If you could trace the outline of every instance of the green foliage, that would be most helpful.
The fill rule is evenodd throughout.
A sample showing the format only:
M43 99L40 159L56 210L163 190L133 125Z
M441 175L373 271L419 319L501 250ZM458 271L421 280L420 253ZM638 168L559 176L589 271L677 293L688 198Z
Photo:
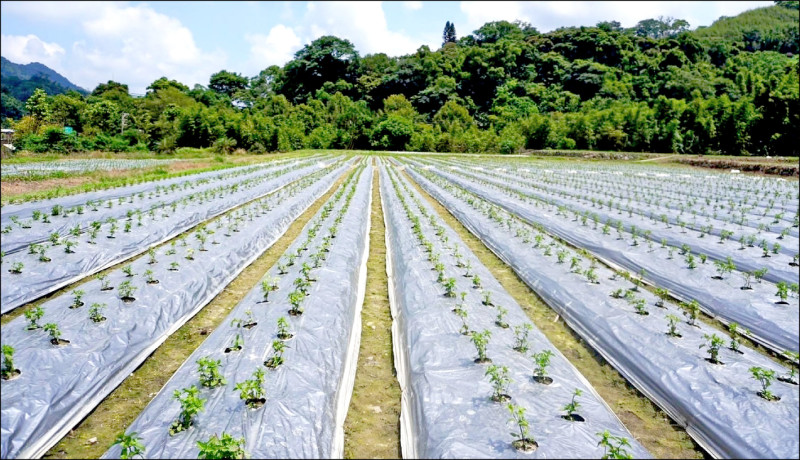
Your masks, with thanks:
M762 390L758 395L769 401L780 399L768 389L776 378L776 373L774 370L757 367L751 367L749 370L753 377L760 382L762 386Z
M1 374L3 379L9 379L13 375L16 370L14 366L13 359L14 349L12 346L4 344L2 347L2 352L3 358Z
M221 438L215 434L207 441L197 441L197 445L199 449L198 458L201 459L243 459L248 457L244 449L245 442L245 438L236 439L223 431Z
M220 371L221 360L214 360L209 357L204 357L197 360L198 367L198 371L200 375L200 382L202 386L209 388L225 385L227 382Z
M192 426L194 416L198 413L204 410L205 399L199 397L199 390L194 384L193 386L179 390L175 390L173 397L180 403L181 409L178 419L173 422L169 428L169 432L171 436L183 431Z
M263 383L265 379L265 374L263 369L259 367L253 374L253 378L244 381L235 385L235 390L240 392L240 399L244 400L249 407L253 408L257 407L257 400L264 397L265 392L263 388Z
M137 456L143 457L145 451L145 447L142 443L140 437L138 437L136 431L129 434L123 432L118 434L113 444L114 445L119 444L121 448L120 459L131 459Z
M509 376L509 370L507 366L500 366L492 364L487 369L484 376L489 376L494 391L491 399L496 402L501 402L508 399L507 398L508 385L514 381Z
M602 433L595 433L602 438L598 441L598 446L603 446L605 450L602 459L630 459L635 458L623 448L631 446L627 438L615 436L611 435L607 429Z

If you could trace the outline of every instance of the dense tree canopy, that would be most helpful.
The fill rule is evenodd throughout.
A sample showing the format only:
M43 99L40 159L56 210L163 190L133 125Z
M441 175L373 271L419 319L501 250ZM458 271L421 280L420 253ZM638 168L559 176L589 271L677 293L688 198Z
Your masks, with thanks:
M569 27L542 34L525 22L490 21L470 34L457 39L453 23L446 24L441 49L432 50L425 46L406 56L390 57L381 53L361 56L350 41L326 35L304 46L284 67L270 66L251 78L223 70L211 76L208 88L198 85L191 89L165 76L152 83L143 98L130 97L127 86L113 81L99 85L88 97L77 93L29 96L27 107L3 89L3 116L13 118L24 148L35 150L106 149L153 149L166 152L178 147L213 147L221 151L240 149L256 152L310 148L367 148L397 150L472 152L514 152L523 149L586 149L751 155L799 155L795 132L798 125L798 2L780 2L775 6L748 11L734 18L721 18L711 26L690 32L686 21L670 18L649 19L625 30L617 21L601 22L595 27ZM78 136L65 147L48 144L46 132L66 125L75 127ZM129 113L121 135L121 113Z

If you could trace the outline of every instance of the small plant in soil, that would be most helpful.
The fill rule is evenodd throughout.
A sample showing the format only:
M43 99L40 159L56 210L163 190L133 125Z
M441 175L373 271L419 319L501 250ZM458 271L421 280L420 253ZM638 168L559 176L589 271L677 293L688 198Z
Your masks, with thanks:
M246 316L244 320L240 320L242 324L242 327L249 329L257 325L257 321L255 319L251 310L246 310L245 313Z
M282 340L287 340L293 337L293 335L290 331L289 327L289 323L285 317L279 317L277 321L277 326L278 330L277 337Z
M594 267L591 267L585 271L585 275L588 281L592 284L599 284L599 279L597 275Z
M272 369L274 369L284 363L283 354L287 346L283 341L279 340L274 340L272 343L273 355L268 359L264 362L264 365Z
M522 325L518 325L513 328L515 339L513 350L523 353L527 353L530 347L528 340L529 333L533 328L531 324L527 323L523 323Z
M482 286L480 277L476 274L475 274L472 279L473 287L475 289L480 289Z
M666 308L665 305L666 300L669 298L669 292L667 289L655 287L655 293L658 298L655 304L658 307L662 308Z
M96 277L101 283L101 291L106 291L115 289L112 287L114 286L110 286L110 280L108 280L108 275L106 274L100 274Z
M470 335L471 331L467 322L468 314L467 310L464 308L457 308L453 310L456 314L462 320L462 325L460 329L460 333L464 335Z
M489 376L489 378L493 388L493 394L490 399L495 402L504 402L508 401L512 398L508 393L508 387L512 380L509 376L509 370L507 366L500 366L492 364L487 369L484 376Z
M106 304L97 303L93 303L89 309L89 317L93 322L98 323L106 320L106 317L102 315L102 311L106 308Z
M59 345L64 345L70 342L69 341L61 338L62 333L56 323L46 323L43 328L49 334L51 338L50 342L54 345L58 346Z
M197 360L199 376L201 385L208 388L213 388L224 385L228 382L226 380L220 371L221 360L214 360L207 356Z
M646 300L642 298L635 298L632 302L637 314L645 316L650 314L647 308Z
M193 248L187 248L186 251L186 255L185 257L187 260L194 261L194 252L195 252Z
M193 425L193 419L196 414L204 410L205 399L199 397L199 390L194 384L193 386L180 390L176 390L173 394L174 399L178 400L181 407L181 411L177 419L170 425L169 430L170 437L176 434L186 430Z
M123 266L122 270L126 275L128 277L132 277L136 275L133 271L132 265L128 265L124 267Z
M2 368L0 371L3 380L9 380L21 374L20 370L15 368L13 360L14 349L12 346L4 344L2 347L2 356L3 354Z
M69 308L72 309L78 308L84 305L84 303L81 299L85 294L84 290L76 289L72 291L73 296L73 301Z
M512 446L516 449L526 452L533 452L538 446L538 444L530 433L529 424L525 416L525 408L511 403L510 402L507 406L512 418L509 420L517 425L518 432L512 432L510 433L516 440L512 442Z
M775 295L782 299L778 302L775 304L788 304L787 300L788 296L788 284L783 281L779 281L776 285L777 291Z
M27 330L34 330L43 327L37 323L44 315L44 309L39 305L35 307L24 312L24 315L28 322Z
M705 344L701 344L699 348L707 347L710 357L706 359L711 363L718 364L725 364L719 360L719 350L725 343L724 339L714 334L709 335L704 333L703 338L709 341Z
M494 305L491 299L491 291L487 291L489 290L483 292L483 297L482 304L488 306L494 306Z
M456 279L452 277L450 277L445 281L443 285L446 291L444 296L451 297L456 297L455 291L456 283Z
M532 356L536 366L534 370L533 378L536 382L548 385L552 383L553 379L547 376L547 367L549 366L551 358L554 353L550 350L544 350L538 353L534 353Z
M699 304L696 300L692 300L692 301L688 303L684 302L680 305L684 308L683 313L687 318L687 324L697 327L696 321L699 315L700 309Z
M265 392L262 385L265 379L265 374L263 369L257 368L253 375L253 378L244 381L235 385L235 391L240 391L240 399L244 400L246 405L251 408L257 408L263 405L265 401Z
M301 315L303 313L303 309L301 306L301 304L306 295L302 292L296 290L288 294L288 300L292 307L288 312L290 315L295 316Z
M633 457L624 447L631 447L629 442L626 437L612 436L607 429L602 433L597 433L595 434L601 437L598 446L604 446L604 454L600 459L633 459Z
M776 377L776 373L774 370L757 367L751 367L749 370L753 377L761 383L762 387L762 391L758 392L757 394L768 401L776 401L780 400L780 397L772 393L769 389Z
M666 334L672 337L683 337L677 330L677 325L680 320L681 319L672 314L668 314L664 317L668 320L669 328Z
M141 438L136 435L139 433L133 432L129 435L123 432L118 434L113 444L111 445L120 445L121 448L120 459L131 459L137 456L142 458L145 451L145 446L141 443Z
M753 275L756 281L760 284L762 279L763 279L768 271L768 268L764 267L753 272Z
M467 261L464 266L464 267L466 270L465 274L463 275L466 277L471 277L472 275L471 271L472 267L471 260L467 260Z
M73 240L65 240L65 253L74 253L76 252L72 249L79 243L77 241Z
M747 329L742 330L736 322L733 322L728 325L728 329L730 334L731 340L728 348L731 350L740 354L744 354L740 349L740 338L743 334L748 336L751 332Z
M133 295L138 288L132 285L131 281L123 281L118 288L118 293L119 297L123 302L130 303L136 300Z
M783 382L798 385L798 381L797 377L798 373L798 359L800 359L800 354L787 350L782 353L785 357L789 359L789 363L790 367L789 374L783 376L779 376L778 379Z
M508 310L501 306L497 307L498 311L498 315L497 313L495 324L499 327L506 329L510 327L508 323L504 321L504 316L507 314Z
M58 232L54 232L50 234L49 239L50 242L52 246L61 245L60 236Z
M561 417L567 420L574 421L578 421L582 422L586 420L580 415L576 413L580 407L580 403L576 399L577 397L582 395L582 389L576 388L573 393L571 401L561 409L567 412L567 414Z
M243 347L243 340L240 334L237 333L235 337L231 346L226 348L224 351L225 353L229 353L233 351L240 351Z
M42 245L40 245L37 249L39 256L38 260L41 262L49 262L52 260L46 254L46 250L47 250L46 246Z
M146 280L147 284L158 284L159 280L154 277L154 274L152 270L148 269L144 272L144 276Z
M11 268L8 271L13 274L20 274L22 273L24 268L24 264L21 262L17 262L13 263Z
M294 280L293 284L303 295L307 295L308 291L308 289L310 286L310 282L304 278L303 277L299 277Z
M155 250L152 248L148 250L148 259L149 257L148 264L152 265L157 263L157 259Z
M248 457L244 449L245 442L245 438L236 439L223 431L221 438L214 434L207 442L197 441L197 445L199 450L198 459L243 459Z
M486 363L490 363L491 359L487 357L486 350L492 333L488 330L484 330L483 332L479 332L473 331L471 335L471 341L475 346L478 354L478 358L474 362L481 364Z

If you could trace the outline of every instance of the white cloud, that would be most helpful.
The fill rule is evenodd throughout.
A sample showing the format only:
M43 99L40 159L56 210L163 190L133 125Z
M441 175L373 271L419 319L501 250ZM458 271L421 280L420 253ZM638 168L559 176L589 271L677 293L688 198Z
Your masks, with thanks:
M252 70L257 72L271 65L277 65L281 66L292 59L293 55L302 47L302 42L293 29L282 24L274 26L267 35L259 34L248 34L245 38L250 44L251 56L250 58Z
M459 7L467 19L466 28L461 30L459 36L470 33L487 22L501 20L513 21L517 19L528 22L542 32L550 31L559 27L580 26L590 26L602 21L618 20L623 27L632 27L640 20L662 16L669 16L687 20L693 28L702 25L709 25L721 15L733 16L749 9L772 5L767 1L745 1L737 2L649 1L629 2L625 1L519 2L507 1L503 2L463 1Z
M401 3L403 4L403 6L407 9L417 11L415 10L420 10L423 6L422 1L405 1Z
M56 43L50 43L43 41L35 35L30 34L25 36L9 35L4 35L0 36L0 53L4 57L15 63L22 64L27 64L33 62L39 62L57 71L62 68L62 59L65 54L65 49Z
M413 38L401 33L389 30L381 2L309 2L303 23L307 26L302 27L305 44L324 35L333 35L351 40L360 54L383 53L392 56L397 56L412 53L422 45L418 37Z
M112 79L128 84L132 93L144 93L147 86L162 75L191 86L197 83L207 85L210 74L224 68L226 57L222 51L203 52L196 45L191 31L178 20L157 12L144 5L133 7L105 4L95 10L95 14L81 22L87 39L74 43L72 50L75 55L71 66L76 83L90 89L98 83Z

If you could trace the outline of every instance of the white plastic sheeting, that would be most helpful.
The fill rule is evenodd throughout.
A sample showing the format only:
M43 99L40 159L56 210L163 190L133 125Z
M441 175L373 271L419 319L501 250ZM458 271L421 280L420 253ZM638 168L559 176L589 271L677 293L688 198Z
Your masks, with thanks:
M52 346L43 330L28 331L23 316L2 326L2 342L15 348L15 363L22 373L17 379L2 382L2 393L0 458L41 456L118 385L170 335L201 309L246 267L276 241L299 215L328 190L347 167L343 165L317 173L303 181L309 182L303 189L298 185L281 191L220 218L239 223L238 231L226 236L222 221L212 227L217 244L208 244L208 252L201 252L196 241L186 241L186 247L180 244L158 251L158 264L150 265L145 257L131 263L134 272L135 302L126 304L118 297L120 283L129 279L120 269L108 275L113 291L101 291L101 281L94 280L80 286L85 291L84 306L74 310L68 308L73 301L68 293L43 303L45 314L39 324L56 323L70 344L62 347ZM104 322L95 323L88 318L88 310L94 302L107 304ZM146 284L142 278L148 268L153 271L158 284ZM189 248L196 249L193 262L185 259ZM269 204L270 211L262 211L260 204ZM172 262L179 263L178 271L172 271ZM165 255L171 249L177 250L175 254Z
M475 364L476 351L469 338L459 332L461 321L451 310L458 300L445 297L422 248L411 232L412 225L405 213L385 169L381 173L381 189L387 229L387 271L390 282L390 297L394 321L392 327L397 375L402 388L401 443L404 458L529 458L530 454L514 449L509 431L516 431L516 426L508 425L509 413L505 404L491 401L492 387L484 375L487 365ZM532 352L548 349L554 352L547 374L555 380L550 386L532 381L534 364L528 356L513 350L514 336L511 329L502 329L494 324L498 308L482 305L482 291L472 288L472 281L455 268L455 257L443 245L426 219L420 218L424 234L428 235L441 259L457 279L457 291L467 291L466 301L470 328L477 331L488 329L492 332L487 354L495 364L508 366L513 380L508 391L512 402L526 408L532 434L539 445L533 456L539 458L597 458L604 454L597 433L607 429L614 435L627 437L632 444L628 450L637 458L650 458L648 451L635 440L591 386L535 326L528 336ZM530 322L521 308L451 229L446 227L444 232L450 244L458 246L464 260L471 263L473 272L479 275L484 289L490 291L493 303L507 308L506 321L512 326ZM583 390L578 411L587 421L575 422L563 419L563 406L569 402L575 388ZM427 204L423 203L424 208L435 214Z

